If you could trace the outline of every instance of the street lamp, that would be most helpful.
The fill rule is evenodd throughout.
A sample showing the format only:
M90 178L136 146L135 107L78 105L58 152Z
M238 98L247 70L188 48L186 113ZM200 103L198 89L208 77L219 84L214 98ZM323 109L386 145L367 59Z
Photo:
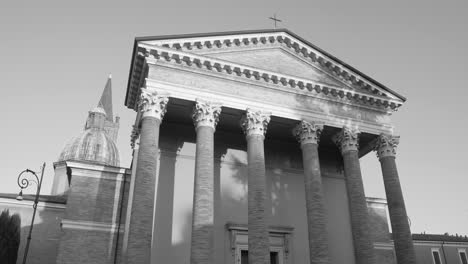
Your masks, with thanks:
M35 218L36 210L39 199L40 191L42 183L43 176L46 163L44 162L42 167L41 168L41 173L40 180L37 175L34 171L27 169L21 172L18 177L18 186L20 187L20 191L19 194L16 199L20 201L23 200L23 189L27 188L34 180L29 179L26 177L26 173L30 173L34 175L36 181L35 181L37 188L37 189L33 206L33 213L30 227L29 234L27 238L27 243L26 245L22 263L25 264L26 262L27 257L33 228Z

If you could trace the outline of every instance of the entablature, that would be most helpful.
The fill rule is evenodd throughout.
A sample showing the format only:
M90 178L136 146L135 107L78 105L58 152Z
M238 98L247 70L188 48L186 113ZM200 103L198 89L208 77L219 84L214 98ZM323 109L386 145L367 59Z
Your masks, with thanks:
M137 110L137 102L141 87L169 92L170 97L193 101L199 98L209 98L223 103L223 106L244 110L248 107L265 109L282 118L313 120L324 121L326 125L336 127L347 125L358 127L361 131L374 134L391 133L393 129L389 116L400 107L406 99L337 59L290 32L286 30L233 32L196 35L152 37L136 39L125 105L130 108ZM293 72L287 73L266 67L255 61L257 65L250 60L248 62L213 55L222 53L229 54L239 52L246 56L242 52L273 49L284 51L293 59L302 63L327 79L316 78L308 75L299 76ZM290 100L278 101L273 102L261 97L263 93L268 94L270 98L286 96L301 101L301 105ZM276 59L273 54L271 58L272 66ZM224 87L227 83L231 90ZM256 96L245 96L249 93ZM295 67L293 63L287 67ZM320 106L310 106L317 103Z

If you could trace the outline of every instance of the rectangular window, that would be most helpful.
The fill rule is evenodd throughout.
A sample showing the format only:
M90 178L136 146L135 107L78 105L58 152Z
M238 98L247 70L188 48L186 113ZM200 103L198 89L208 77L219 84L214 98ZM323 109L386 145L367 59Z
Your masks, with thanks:
M440 257L440 255L438 249L434 249L433 248L432 253L434 264L442 264Z
M278 252L270 252L270 263L273 264L279 264L279 257ZM248 264L248 250L241 250L241 264Z
M468 261L466 251L462 250L460 250L459 253L460 259L462 264L468 264Z

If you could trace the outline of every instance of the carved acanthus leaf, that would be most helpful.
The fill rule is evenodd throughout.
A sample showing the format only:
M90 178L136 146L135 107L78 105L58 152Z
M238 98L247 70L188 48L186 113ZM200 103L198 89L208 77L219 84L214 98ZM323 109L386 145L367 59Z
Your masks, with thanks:
M140 131L140 130L137 125L133 125L133 126L130 137L131 139L131 146L133 150L136 146L137 147Z
M396 149L399 143L400 136L396 136L381 134L382 135L379 135L374 151L375 149L378 158L380 159L384 157L391 156L395 157L396 155Z
M143 117L147 116L151 116L162 120L166 111L167 104L169 99L167 95L163 95L155 91L151 91L142 87L141 90L140 99L138 104L139 110L143 113Z
M192 116L196 129L200 126L207 126L212 127L214 130L219 120L219 116L221 112L221 104L217 103L210 102L204 101L197 99L194 107Z
M240 122L240 124L244 132L247 136L254 135L260 135L264 136L266 134L268 123L269 125L270 117L270 113L268 113L258 110L253 110L248 108L245 114L242 118Z
M355 150L356 152L359 148L359 135L360 133L358 129L355 129L345 126L340 132L333 137L333 140L343 154L344 152Z
M301 144L302 145L309 143L318 144L320 139L320 135L323 129L323 124L314 122L308 122L304 120L303 120L292 130L293 134Z

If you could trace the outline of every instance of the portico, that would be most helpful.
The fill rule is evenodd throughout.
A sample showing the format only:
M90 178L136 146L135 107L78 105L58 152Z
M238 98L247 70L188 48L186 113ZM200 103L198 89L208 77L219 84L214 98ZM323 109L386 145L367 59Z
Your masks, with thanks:
M270 30L136 39L126 101L126 105L138 112L134 140L139 139L139 148L130 193L131 214L125 231L128 241L125 250L128 263L150 263L151 259L163 259L172 263L184 263L188 256L191 263L243 263L242 257L236 253L238 228L225 228L232 222L247 226L249 263L270 263L272 245L282 245L280 263L338 263L344 258L353 259L356 264L375 263L375 252L369 226L359 158L377 148L385 182L398 264L415 262L410 233L394 157L396 145L389 116L406 99L286 30ZM182 215L188 219L179 227L175 225ZM169 222L171 231L158 229ZM167 252L175 248L180 256ZM170 211L159 210L166 204ZM166 188L174 188L166 197ZM160 185L169 181L173 186ZM184 195L190 194L190 203ZM219 157L214 153L226 153Z

